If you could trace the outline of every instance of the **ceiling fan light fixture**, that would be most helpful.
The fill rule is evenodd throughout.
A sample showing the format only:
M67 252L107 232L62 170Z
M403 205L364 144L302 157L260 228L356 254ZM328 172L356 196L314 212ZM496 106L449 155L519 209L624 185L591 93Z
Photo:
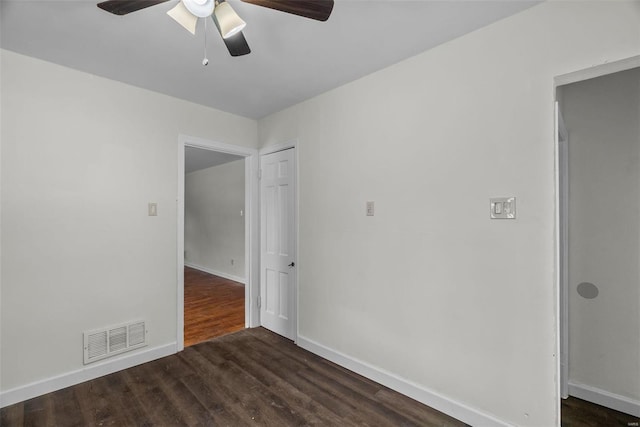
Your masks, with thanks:
M214 0L183 0L181 1L189 12L197 17L201 18L205 18L211 16L214 10L215 4Z
M245 21L243 21L226 1L225 2L217 3L214 10L214 15L218 25L221 34L224 39L231 37L244 29L246 25Z
M168 15L190 32L195 36L195 33L198 17L192 14L185 6L181 0L176 6L167 12Z

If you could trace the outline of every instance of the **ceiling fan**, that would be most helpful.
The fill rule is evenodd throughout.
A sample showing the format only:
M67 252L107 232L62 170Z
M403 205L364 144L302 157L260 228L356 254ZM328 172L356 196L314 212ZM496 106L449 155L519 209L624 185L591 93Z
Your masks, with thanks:
M176 6L166 13L194 35L196 27L199 18L204 18L206 27L207 19L211 16L231 56L242 56L252 52L242 32L246 24L235 12L225 0L180 0ZM244 2L320 21L326 21L332 12L334 0L241 0ZM96 4L99 8L116 15L123 15L166 2L171 0L108 0ZM205 58L202 65L207 65L208 61L206 57L206 32L205 35Z

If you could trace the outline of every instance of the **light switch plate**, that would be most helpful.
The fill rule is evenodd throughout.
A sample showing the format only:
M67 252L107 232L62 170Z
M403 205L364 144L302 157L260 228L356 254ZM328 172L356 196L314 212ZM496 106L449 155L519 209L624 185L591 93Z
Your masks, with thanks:
M367 201L366 204L366 216L374 216L375 210L375 205L374 201Z
M157 203L149 203L148 206L148 216L157 216Z
M490 219L516 219L516 197L508 197L506 198L490 198Z

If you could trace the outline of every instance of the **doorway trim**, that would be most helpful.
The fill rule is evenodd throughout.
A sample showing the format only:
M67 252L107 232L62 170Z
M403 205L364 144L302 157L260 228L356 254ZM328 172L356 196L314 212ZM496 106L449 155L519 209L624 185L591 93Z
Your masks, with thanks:
M176 202L177 214L177 317L176 352L184 350L184 222L185 200L185 147L191 147L236 155L244 157L245 167L245 311L245 327L252 327L259 326L259 310L255 302L259 293L259 259L260 253L259 238L258 169L259 161L257 149L233 145L192 136L180 134L178 138L177 198Z
M561 414L561 399L575 392L569 384L568 375L568 351L569 347L568 326L569 309L568 304L569 285L568 280L568 239L564 236L568 226L568 220L562 208L568 205L568 195L561 187L565 180L568 184L568 170L567 163L568 159L567 144L569 137L561 119L561 100L558 95L560 87L566 85L583 81L640 67L640 55L604 63L580 70L556 76L554 80L553 90L555 107L554 112L554 185L555 197L554 218L555 277L556 329L556 343L558 355L556 359L557 397L557 413ZM607 398L606 406L611 407L611 402L620 400ZM625 409L617 409L626 412L627 402L622 402ZM566 369L560 368L564 357Z
M299 165L298 142L297 138L291 140L261 148L258 153L258 169L260 166L260 160L262 156L293 148L294 150L294 168L295 189L294 218L294 231L295 235L294 242L296 258L296 265L299 266L299 260L300 256L299 249L299 202L300 198L299 189ZM295 279L294 280L295 285L293 290L294 296L294 313L293 317L294 327L294 343L298 344L299 329L299 268L295 267L294 270ZM261 244L259 241L258 248L258 261L262 255L261 250ZM257 275L258 287L260 286L260 277ZM260 224L262 212L257 217ZM261 199L259 198L257 206L261 206Z

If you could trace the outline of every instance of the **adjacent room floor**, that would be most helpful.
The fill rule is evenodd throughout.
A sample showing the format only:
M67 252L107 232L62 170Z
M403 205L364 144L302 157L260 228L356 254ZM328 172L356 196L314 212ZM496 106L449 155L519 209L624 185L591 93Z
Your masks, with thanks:
M192 268L185 267L184 280L184 347L189 346L220 336L244 329L245 325L245 289L242 284Z
M640 418L636 417L607 408L570 396L568 399L562 400L561 413L562 423L562 427L636 427L640 426Z

